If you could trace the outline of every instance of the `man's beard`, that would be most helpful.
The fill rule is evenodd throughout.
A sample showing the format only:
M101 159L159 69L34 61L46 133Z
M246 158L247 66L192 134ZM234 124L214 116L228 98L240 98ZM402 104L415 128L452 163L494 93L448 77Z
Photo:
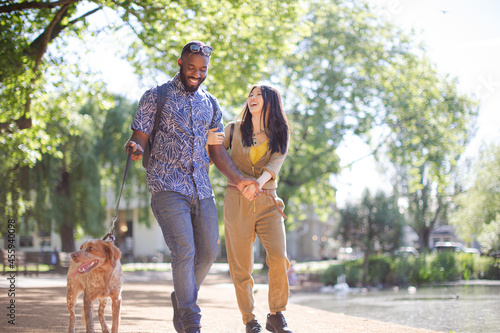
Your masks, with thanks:
M189 85L187 79L187 78L184 74L182 65L181 65L179 73L181 82L183 83L184 87L187 92L196 92L201 84L203 83L206 78L206 76L202 79L200 80L196 86Z

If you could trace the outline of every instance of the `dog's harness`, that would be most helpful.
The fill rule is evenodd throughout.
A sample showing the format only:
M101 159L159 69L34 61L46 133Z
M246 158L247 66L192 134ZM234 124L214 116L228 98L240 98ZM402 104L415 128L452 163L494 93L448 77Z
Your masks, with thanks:
M129 153L127 159L126 166L121 186L121 188L117 202L114 215L112 218L112 225L108 231L108 233L104 236L103 240L110 239L110 241L114 242L115 240L115 236L114 238L113 231L115 226L115 222L117 221L118 210L121 197L125 181L128 171L131 159L132 153L132 149L129 149Z
M261 189L261 191L265 193L271 198L275 205L279 213L286 219L287 217L282 210L274 196L271 194L271 190ZM232 185L227 185L227 188L239 191L239 190L236 186Z

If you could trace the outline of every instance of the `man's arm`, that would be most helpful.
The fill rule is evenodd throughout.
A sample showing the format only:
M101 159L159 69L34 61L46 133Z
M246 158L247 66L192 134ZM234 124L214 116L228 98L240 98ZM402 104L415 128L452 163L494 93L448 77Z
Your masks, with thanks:
M126 151L127 155L129 151L129 147L131 148L133 153L131 158L135 161L139 161L142 157L144 152L144 148L145 148L149 138L149 135L137 130L134 130L132 135L130 139L128 141L125 146Z
M209 145L208 147L211 158L214 163L221 173L233 183L234 183L242 193L246 186L253 184L258 188L259 184L255 179L251 178L244 178L234 165L232 160L223 145Z

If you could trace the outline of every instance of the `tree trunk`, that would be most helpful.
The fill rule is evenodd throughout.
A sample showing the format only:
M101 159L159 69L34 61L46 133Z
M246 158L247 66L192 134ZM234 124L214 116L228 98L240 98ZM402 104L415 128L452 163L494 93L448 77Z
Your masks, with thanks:
M62 243L62 252L75 252L74 231L74 226L72 225L63 224L60 229L60 235Z
M432 229L426 228L421 229L423 230L419 230L418 234L419 236L420 252L427 252L429 249L430 251L430 239L429 241L430 234Z
M59 230L61 239L62 247L63 252L75 252L74 235L74 216L72 215L71 208L70 173L63 169L61 176L61 180L56 189L56 195L60 196L61 200L63 198L67 200L66 202L62 204L61 211L64 220L58 222L60 226Z
M369 270L369 259L368 261L369 255L369 250L367 247L364 253L363 271L363 275L362 282L363 286L366 286Z

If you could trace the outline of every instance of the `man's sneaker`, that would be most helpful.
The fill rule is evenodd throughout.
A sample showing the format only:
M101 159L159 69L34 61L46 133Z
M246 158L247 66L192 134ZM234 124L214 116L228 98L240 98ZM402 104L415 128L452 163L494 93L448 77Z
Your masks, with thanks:
M257 320L254 319L246 324L246 333L259 333L263 332L261 325L259 324Z
M184 328L180 318L180 314L177 307L177 300L175 294L175 290L171 295L171 300L173 308L173 324L176 331L176 332L180 333L184 333Z
M268 314L267 316L266 329L271 332L278 333L292 333L292 332L287 326L286 320L281 312L277 312L276 315L274 315Z

